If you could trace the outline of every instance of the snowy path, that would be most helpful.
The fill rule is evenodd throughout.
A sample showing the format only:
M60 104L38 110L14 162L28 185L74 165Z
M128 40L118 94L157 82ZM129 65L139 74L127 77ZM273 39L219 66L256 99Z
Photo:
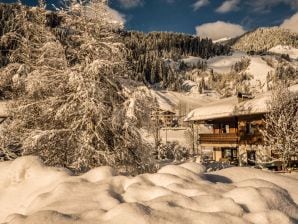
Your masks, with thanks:
M13 162L0 163L0 223L21 224L68 224L72 223L79 224L99 223L104 224L148 224L187 223L234 224L250 223L263 224L275 224L297 223L298 217L298 208L294 201L298 202L298 180L284 176L254 169L244 168L231 168L212 173L206 174L204 166L194 163L187 163L180 165L173 165L165 166L155 174L145 174L134 177L116 176L114 171L108 167L98 167L81 176L72 176L66 170L46 167L35 157L22 157Z

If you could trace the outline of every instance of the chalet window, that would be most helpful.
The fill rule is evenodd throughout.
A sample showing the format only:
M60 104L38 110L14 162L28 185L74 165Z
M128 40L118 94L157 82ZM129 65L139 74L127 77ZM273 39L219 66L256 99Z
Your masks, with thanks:
M229 125L221 124L220 125L220 131L221 129L220 133L224 134L229 133Z
M229 131L229 125L225 125L226 133L229 133L230 129Z

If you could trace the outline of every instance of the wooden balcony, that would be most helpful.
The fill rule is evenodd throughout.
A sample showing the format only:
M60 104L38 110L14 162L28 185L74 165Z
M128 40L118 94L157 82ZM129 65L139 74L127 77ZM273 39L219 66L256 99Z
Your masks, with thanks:
M200 144L209 144L211 145L216 144L220 145L221 144L226 144L231 145L238 144L239 140L239 137L235 134L237 133L230 133L228 134L200 134L199 136L199 140Z

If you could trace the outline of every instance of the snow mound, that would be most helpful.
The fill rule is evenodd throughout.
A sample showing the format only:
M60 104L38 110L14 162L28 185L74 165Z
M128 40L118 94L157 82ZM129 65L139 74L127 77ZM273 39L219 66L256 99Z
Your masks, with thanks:
M97 223L108 224L116 223L131 224L163 223L161 224L180 223L187 224L196 223L203 224L207 223L240 224L250 223L261 224L282 224L297 223L298 219L298 180L294 178L259 170L246 168L232 168L210 173L205 173L205 167L196 163L186 163L179 165L171 165L163 167L156 174L144 174L133 177L117 176L115 171L109 167L100 167L92 170L80 176L73 176L69 171L57 168L47 167L36 157L23 157L11 162L0 163L0 223L15 224L68 224L72 223L81 224Z

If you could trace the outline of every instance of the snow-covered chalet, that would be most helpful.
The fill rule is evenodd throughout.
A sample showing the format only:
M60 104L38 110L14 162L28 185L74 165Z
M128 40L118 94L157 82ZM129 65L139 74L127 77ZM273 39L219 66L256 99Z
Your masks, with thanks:
M198 141L202 152L207 148L211 149L213 160L218 161L227 160L232 163L241 165L248 164L253 165L258 158L258 157L270 154L272 153L264 146L263 136L260 130L264 124L263 119L267 111L267 102L271 96L268 92L252 98L241 94L237 96L219 100L217 101L198 108L190 112L186 117L185 121L191 123L205 132L199 132Z

